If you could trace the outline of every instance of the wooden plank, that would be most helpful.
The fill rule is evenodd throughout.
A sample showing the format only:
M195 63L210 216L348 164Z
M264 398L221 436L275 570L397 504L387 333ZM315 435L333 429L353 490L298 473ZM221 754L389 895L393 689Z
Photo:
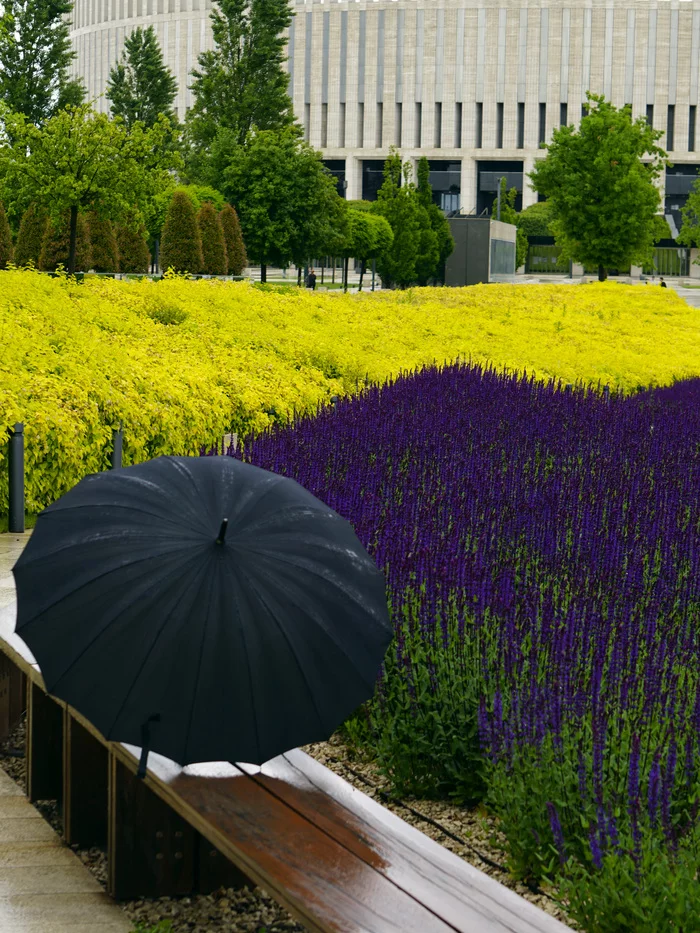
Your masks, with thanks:
M102 847L107 843L108 789L109 755L106 745L95 737L71 715L68 707L63 707L63 811L64 837L68 845L76 844L85 848Z
M238 889L247 886L254 887L254 883L245 875L224 855L204 837L196 832L195 857L194 890L201 894L209 894L221 888L231 888Z
M4 740L13 732L20 720L22 713L26 707L26 701L23 696L23 689L26 693L26 679L17 666L8 658L0 652L0 741Z
M62 761L63 731L63 713L61 705L48 696L40 686L31 682L28 691L27 735L26 752L27 774L27 794L30 801L43 800L56 800L62 803L63 767Z

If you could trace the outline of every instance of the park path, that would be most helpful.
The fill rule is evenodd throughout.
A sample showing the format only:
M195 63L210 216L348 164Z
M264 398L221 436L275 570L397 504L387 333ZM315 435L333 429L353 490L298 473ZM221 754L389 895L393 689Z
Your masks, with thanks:
M59 837L41 815L27 800L21 788L0 768L0 933L130 933L134 926L74 853L64 845ZM11 569L30 535L0 534L0 606L7 606L16 599Z

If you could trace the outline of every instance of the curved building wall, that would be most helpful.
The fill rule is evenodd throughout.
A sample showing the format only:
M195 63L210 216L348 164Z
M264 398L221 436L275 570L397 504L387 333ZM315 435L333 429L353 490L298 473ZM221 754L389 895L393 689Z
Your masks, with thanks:
M297 0L288 43L290 86L297 118L304 124L308 140L323 151L351 198L373 195L381 162L392 145L399 145L405 157L429 156L437 185L445 192L444 207L454 207L456 197L466 212L491 203L496 178L504 172L522 191L523 206L537 199L522 178L532 167L540 145L561 122L578 122L586 90L603 93L618 106L631 102L634 116L645 115L669 135L660 142L670 150L678 174L700 162L695 130L700 62L700 0L387 0ZM92 97L103 94L109 70L120 55L125 36L138 25L154 25L167 62L179 81L178 110L181 118L191 101L187 77L201 50L211 47L209 20L211 0L76 0L72 38L78 56L75 67ZM690 186L682 178L669 187L677 201ZM97 106L106 110L108 102L101 98Z

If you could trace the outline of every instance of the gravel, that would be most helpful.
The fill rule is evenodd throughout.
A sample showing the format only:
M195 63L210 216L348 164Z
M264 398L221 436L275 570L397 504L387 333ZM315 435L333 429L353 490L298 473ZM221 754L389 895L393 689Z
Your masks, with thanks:
M400 801L388 798L389 784L374 765L358 756L336 735L327 742L317 743L304 749L308 754L456 854L570 926L575 926L546 893L533 891L511 879L504 866L505 857L504 840L498 830L497 821L482 809L466 809L447 802L418 800L409 797ZM262 889L221 889L210 895L135 900L119 904L134 924L142 924L146 929L167 920L172 925L161 932L166 933L304 933L305 928L295 920ZM26 791L26 774L24 757L25 725L24 720L0 749L0 767ZM107 874L106 853L100 849L76 849L76 854L102 885L106 885ZM39 801L35 805L58 833L62 831L61 818L56 801Z

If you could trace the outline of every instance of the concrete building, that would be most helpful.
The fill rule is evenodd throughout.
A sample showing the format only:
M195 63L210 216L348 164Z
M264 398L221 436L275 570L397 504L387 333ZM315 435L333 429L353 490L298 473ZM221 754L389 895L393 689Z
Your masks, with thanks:
M389 146L398 145L405 158L429 157L436 200L444 209L478 213L491 206L500 175L520 190L518 209L538 199L523 179L556 126L579 121L587 89L602 94L619 106L631 102L634 116L643 115L666 134L661 141L675 161L662 183L666 216L675 224L700 163L696 137L700 63L700 0L331 0L294 0L295 15L288 37L290 89L298 119L304 124L308 140L320 150L347 198L375 198ZM209 25L211 0L76 0L72 38L78 56L74 71L82 77L92 98L103 94L110 69L120 54L125 37L135 26L152 24L180 88L177 105L181 118L192 99L186 83L200 51L212 46ZM108 102L101 98L97 106L106 110Z

